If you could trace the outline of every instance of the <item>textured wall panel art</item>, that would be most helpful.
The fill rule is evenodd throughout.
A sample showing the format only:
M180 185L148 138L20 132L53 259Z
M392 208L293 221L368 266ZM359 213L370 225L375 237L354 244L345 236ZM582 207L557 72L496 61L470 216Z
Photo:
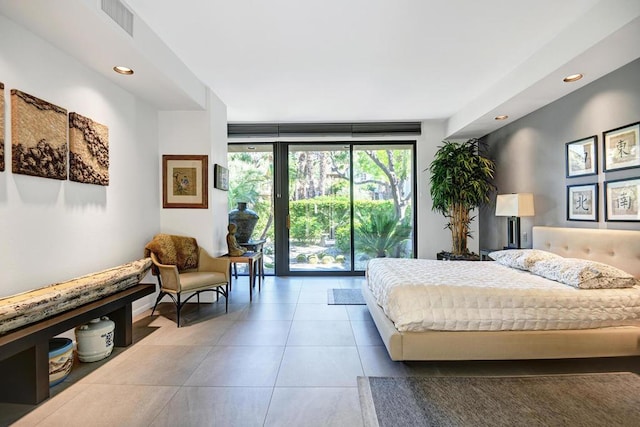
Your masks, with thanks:
M5 171L4 143L5 139L5 125L4 127L5 119L4 94L4 84L0 82L0 171Z
M63 180L67 179L67 110L15 89L11 89L11 96L12 162L12 172L16 173Z
M70 180L78 182L107 186L109 183L109 159L108 130L107 126L101 124L79 114L72 112L69 115L69 160L70 164L69 169L69 176Z

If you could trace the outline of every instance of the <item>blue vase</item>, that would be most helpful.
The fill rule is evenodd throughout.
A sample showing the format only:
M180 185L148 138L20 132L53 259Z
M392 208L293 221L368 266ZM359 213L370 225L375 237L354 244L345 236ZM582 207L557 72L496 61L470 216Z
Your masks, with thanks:
M73 365L73 343L71 339L65 338L53 338L49 340L49 386L51 387L63 381L69 374Z
M229 223L233 223L237 225L236 238L237 242L241 245L250 241L252 233L259 218L256 212L247 208L247 202L238 202L237 208L229 212Z

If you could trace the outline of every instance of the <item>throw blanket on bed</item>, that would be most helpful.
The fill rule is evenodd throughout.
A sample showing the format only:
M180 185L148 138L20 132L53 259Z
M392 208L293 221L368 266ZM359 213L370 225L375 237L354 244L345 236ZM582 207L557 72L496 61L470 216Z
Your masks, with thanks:
M149 257L152 251L162 264L172 265L176 265L180 272L191 269L197 268L198 264L198 246L195 238L164 234L157 234L145 247L145 257Z

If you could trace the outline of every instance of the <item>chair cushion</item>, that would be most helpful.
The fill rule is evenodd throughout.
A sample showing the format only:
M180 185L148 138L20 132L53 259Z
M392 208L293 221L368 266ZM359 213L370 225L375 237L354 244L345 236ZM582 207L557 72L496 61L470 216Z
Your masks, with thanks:
M214 272L189 272L180 274L180 281L182 292L188 291L192 291L200 289L213 288L225 285L227 282L224 273Z

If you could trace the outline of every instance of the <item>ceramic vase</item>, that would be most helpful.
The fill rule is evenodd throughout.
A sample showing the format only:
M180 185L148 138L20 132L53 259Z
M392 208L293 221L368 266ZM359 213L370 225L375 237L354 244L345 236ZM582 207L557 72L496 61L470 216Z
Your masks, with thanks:
M254 229L259 217L253 210L247 208L247 202L238 202L237 208L229 212L229 223L233 223L237 225L236 238L237 242L241 245L250 241Z
M109 356L113 350L114 344L114 335L115 323L105 316L101 318L93 319L89 323L76 328L76 335L78 350L78 357L81 362L93 362L101 360Z
M68 338L53 338L49 340L49 386L51 387L63 381L67 377L71 370L73 365L73 341Z

